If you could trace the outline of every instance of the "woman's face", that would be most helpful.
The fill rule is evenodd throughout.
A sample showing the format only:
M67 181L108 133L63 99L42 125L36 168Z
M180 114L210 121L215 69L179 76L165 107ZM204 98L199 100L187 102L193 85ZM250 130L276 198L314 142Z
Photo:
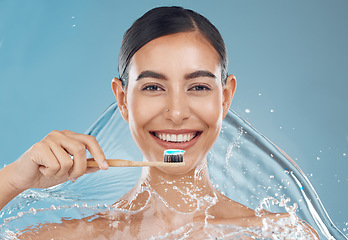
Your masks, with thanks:
M185 149L184 159L185 167L175 168L161 168L164 172L183 173L192 169L204 160L209 150L217 138L220 131L222 120L227 113L235 88L235 80L233 76L229 76L225 87L221 82L221 71L219 57L215 49L197 32L190 32L170 35L152 40L135 53L132 59L129 71L129 80L127 89L123 91L119 80L115 79L113 86L122 115L128 121L133 138L148 161L163 161L163 152L167 149Z

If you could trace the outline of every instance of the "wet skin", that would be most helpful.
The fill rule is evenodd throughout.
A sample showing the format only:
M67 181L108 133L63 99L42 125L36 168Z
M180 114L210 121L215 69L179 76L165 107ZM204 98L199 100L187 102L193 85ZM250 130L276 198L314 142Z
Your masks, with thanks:
M219 58L215 49L197 32L187 32L161 37L151 41L141 48L132 58L129 74L129 83L126 89L122 88L121 80L114 78L112 85L122 116L128 122L133 138L144 155L144 161L163 161L163 150L170 148L185 149L184 157L185 166L178 168L143 168L142 174L136 186L118 201L113 206L121 211L100 214L91 221L87 219L65 221L61 224L52 224L46 225L36 232L32 231L22 235L22 238L40 236L54 236L58 239L72 239L73 235L67 231L72 229L80 238L84 236L98 239L122 238L122 237L142 239L165 234L193 222L199 223L230 224L245 227L262 227L262 218L255 217L255 212L243 205L229 199L216 190L209 179L206 157L219 134L222 122L228 111L236 88L235 76L231 75L227 78L226 86L222 84ZM265 213L264 217L276 220L288 216L287 214L278 214ZM205 233L200 229L192 232L192 238ZM308 226L307 231L313 231Z

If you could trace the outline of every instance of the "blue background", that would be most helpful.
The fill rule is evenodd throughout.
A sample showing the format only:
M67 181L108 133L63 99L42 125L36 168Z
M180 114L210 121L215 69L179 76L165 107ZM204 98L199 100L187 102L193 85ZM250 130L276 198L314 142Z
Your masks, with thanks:
M212 21L221 32L228 48L229 58L229 71L237 77L238 85L232 108L289 155L302 168L315 188L334 223L347 235L348 215L348 93L348 0L325 1L321 0L238 0L200 1L196 0L176 1L159 0L135 1L112 1L62 0L58 1L36 0L0 0L0 167L15 160L32 145L54 129L62 130L66 129L83 133L114 100L111 88L111 80L117 74L117 57L123 34L134 20L153 7L165 5L180 5L198 11Z

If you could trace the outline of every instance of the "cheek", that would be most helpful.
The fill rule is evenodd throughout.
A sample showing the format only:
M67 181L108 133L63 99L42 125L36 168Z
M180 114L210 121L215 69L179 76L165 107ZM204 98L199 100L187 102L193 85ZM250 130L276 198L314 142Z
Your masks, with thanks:
M196 106L195 108L201 119L206 123L209 128L214 131L216 129L217 133L220 130L218 129L221 124L223 111L222 106L221 96L217 95L207 99L203 102L197 102Z
M156 101L153 99L146 97L142 96L142 95L135 92L134 92L128 95L131 96L127 98L128 106L129 122L131 130L136 136L141 135L141 130L143 130L150 121L157 115L158 111L160 111L161 107L161 101Z

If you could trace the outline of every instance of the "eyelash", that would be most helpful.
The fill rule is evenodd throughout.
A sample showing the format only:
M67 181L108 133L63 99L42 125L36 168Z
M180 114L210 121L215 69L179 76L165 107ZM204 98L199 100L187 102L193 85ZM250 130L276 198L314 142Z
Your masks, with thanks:
M159 86L155 85L148 85L146 86L145 86L140 90L145 91L149 91L154 92L159 91L163 91L163 88ZM196 91L200 92L205 91L210 91L211 89L210 87L203 85L197 85L195 86L194 86L188 89L190 91Z
M155 85L146 85L148 86L144 86L142 89L142 91L159 91L163 90L163 88L159 86Z
M188 90L199 91L208 91L212 89L207 86L203 85L197 85L192 87Z

